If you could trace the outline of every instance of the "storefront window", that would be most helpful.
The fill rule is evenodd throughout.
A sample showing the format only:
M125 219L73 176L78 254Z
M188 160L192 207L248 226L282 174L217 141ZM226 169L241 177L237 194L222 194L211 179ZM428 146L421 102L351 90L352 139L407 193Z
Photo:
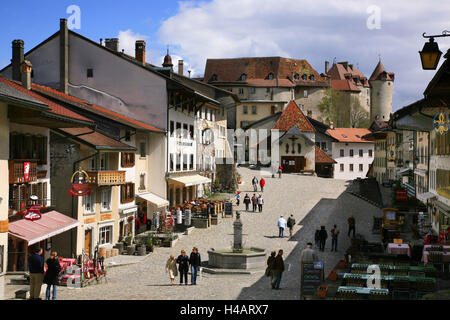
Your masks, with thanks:
M437 193L442 196L447 198L450 199L450 171L448 170L437 169L436 172L436 185Z

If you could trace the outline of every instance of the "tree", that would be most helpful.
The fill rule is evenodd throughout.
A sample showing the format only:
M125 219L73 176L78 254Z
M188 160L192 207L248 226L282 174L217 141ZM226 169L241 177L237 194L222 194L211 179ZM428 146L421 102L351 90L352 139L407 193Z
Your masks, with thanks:
M365 128L369 127L370 123L369 122L369 114L362 106L359 99L355 96L351 96L350 101L350 126L353 128Z
M330 87L325 90L325 93L318 107L318 108L326 122L334 122L337 126L338 118L338 107L340 99L340 93Z

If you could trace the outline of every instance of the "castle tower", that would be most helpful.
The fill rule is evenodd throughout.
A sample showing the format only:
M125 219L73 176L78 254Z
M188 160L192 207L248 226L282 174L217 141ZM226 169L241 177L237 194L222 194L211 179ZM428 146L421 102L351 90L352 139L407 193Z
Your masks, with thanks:
M372 74L369 80L371 87L371 95L370 118L371 122L376 119L383 121L388 121L391 113L392 113L392 100L394 80L395 74L392 72L387 72L384 67L380 60Z

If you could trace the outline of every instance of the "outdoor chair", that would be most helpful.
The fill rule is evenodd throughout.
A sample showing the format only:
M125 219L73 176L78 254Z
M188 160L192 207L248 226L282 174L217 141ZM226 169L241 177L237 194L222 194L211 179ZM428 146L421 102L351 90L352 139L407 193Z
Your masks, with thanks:
M444 271L443 252L434 251L430 251L432 252L429 252L428 260L430 261L439 272L443 273Z

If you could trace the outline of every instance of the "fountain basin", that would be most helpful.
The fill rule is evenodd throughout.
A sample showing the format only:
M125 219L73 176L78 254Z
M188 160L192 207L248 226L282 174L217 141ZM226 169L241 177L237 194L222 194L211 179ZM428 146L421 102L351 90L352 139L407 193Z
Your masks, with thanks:
M214 251L208 250L208 255L209 259L208 263L208 267L218 268L225 269L258 269L265 268L266 264L266 250L258 248L253 247L251 248L244 248L242 253L236 253L231 249L226 249Z

